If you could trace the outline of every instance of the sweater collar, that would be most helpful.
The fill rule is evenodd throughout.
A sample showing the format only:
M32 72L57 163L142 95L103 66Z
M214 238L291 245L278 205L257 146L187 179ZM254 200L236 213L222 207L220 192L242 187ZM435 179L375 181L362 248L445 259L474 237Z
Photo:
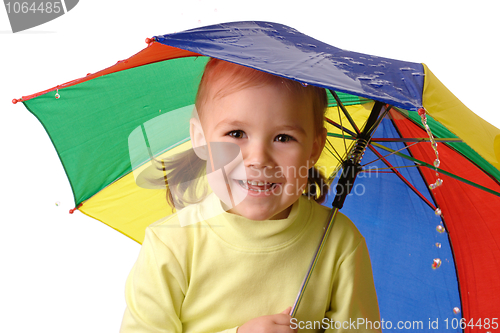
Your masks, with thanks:
M263 251L276 249L287 245L297 239L309 222L311 213L311 203L306 197L302 196L292 205L292 208L287 218L275 220L264 220L258 221L224 211L221 203L218 197L212 193L202 205L201 210L201 214L210 218L204 218L214 233L221 239L228 244L239 249L256 250Z

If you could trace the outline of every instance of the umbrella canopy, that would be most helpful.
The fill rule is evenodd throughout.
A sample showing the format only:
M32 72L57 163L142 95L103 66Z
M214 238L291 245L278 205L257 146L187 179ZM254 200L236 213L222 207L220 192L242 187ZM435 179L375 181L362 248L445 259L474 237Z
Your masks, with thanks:
M138 186L140 171L147 167L150 157L165 157L189 148L189 122L198 85L209 56L327 89L329 100L327 115L328 142L318 163L333 180L348 168L345 162L361 144L368 145L361 163L362 167L342 210L354 221L366 239L370 252L382 317L396 326L399 321L422 321L424 330L430 329L430 319L439 319L439 328L455 331L495 328L491 321L496 315L496 298L500 293L500 221L496 207L500 207L500 131L471 112L424 65L341 50L304 35L289 27L269 22L234 22L195 29L148 39L148 47L133 56L99 72L20 99L44 126L58 153L72 187L76 206L82 212L103 222L141 243L146 226L172 213L165 200L165 190ZM428 185L440 178L444 183L430 191ZM488 326L477 327L478 318L490 319ZM474 320L473 325L459 325L461 317ZM425 123L436 138L434 144L429 137ZM326 204L331 205L337 193L332 192ZM433 165L438 155L440 165Z

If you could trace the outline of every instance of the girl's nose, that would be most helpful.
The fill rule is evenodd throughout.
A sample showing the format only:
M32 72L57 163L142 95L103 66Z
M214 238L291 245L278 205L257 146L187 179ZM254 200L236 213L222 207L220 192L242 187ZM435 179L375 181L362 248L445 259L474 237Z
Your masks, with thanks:
M244 156L244 162L246 167L252 167L257 169L270 167L274 167L275 165L272 155L270 147L267 147L267 145L260 143L254 143L249 145L246 150Z

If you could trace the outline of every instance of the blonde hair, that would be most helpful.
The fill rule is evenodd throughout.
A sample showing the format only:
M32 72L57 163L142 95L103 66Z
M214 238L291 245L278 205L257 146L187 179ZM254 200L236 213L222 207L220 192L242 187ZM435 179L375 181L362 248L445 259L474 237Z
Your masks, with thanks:
M280 85L292 95L307 98L311 101L313 111L315 134L321 133L324 128L324 117L327 106L327 97L325 89L302 83L243 66L217 59L212 57L207 63L199 85L195 103L201 121L205 104L209 98L222 98L236 91L250 87L268 85ZM180 184L185 184L194 179L193 177L200 177L204 175L207 162L197 157L194 151L191 149L168 162L167 173L168 180L167 191L167 201L172 208L183 207L187 204L199 202L203 199L187 193L187 189L181 188ZM324 201L329 188L329 183L324 175L314 166L308 170L308 183L304 194L320 203ZM222 87L213 92L215 86ZM202 193L208 193L205 189ZM214 83L223 83L217 85Z

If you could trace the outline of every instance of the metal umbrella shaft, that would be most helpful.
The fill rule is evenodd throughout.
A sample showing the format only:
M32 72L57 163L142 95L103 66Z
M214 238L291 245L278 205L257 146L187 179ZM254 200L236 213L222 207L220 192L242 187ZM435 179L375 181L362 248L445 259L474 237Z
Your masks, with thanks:
M318 261L332 227L336 216L338 212L343 206L345 199L350 192L352 188L357 175L361 169L360 162L367 147L371 137L385 115L389 111L390 107L385 107L384 103L376 101L364 128L358 135L355 143L343 164L343 170L336 187L336 195L332 204L332 210L329 216L319 243L300 288L297 296L290 313L291 317L295 317L296 313L314 269ZM357 132L359 131L334 91L330 91Z

